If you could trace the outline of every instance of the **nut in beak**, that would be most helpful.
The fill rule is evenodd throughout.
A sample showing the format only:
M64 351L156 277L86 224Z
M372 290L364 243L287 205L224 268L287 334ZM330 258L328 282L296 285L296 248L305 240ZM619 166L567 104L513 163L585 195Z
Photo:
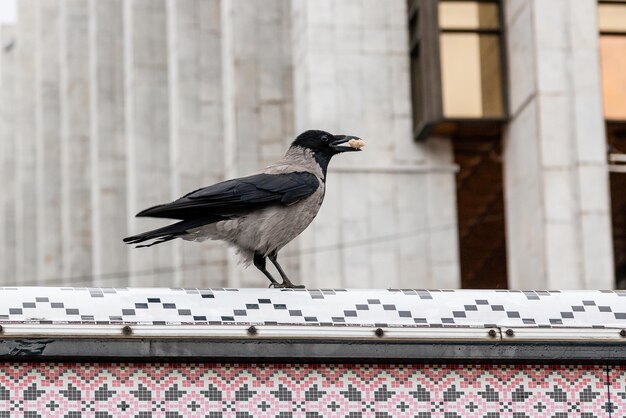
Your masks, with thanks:
M365 146L365 142L363 140L359 139L351 139L348 141L348 145L352 148L356 149L360 149L364 147Z

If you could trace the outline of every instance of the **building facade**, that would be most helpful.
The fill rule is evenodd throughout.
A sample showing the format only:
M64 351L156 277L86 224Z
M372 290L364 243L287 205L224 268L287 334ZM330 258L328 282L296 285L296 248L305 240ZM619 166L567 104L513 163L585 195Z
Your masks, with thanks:
M195 188L255 171L282 156L294 136L308 128L360 136L368 143L363 153L333 160L324 205L314 223L281 253L282 264L296 280L310 287L451 288L462 287L529 288L613 288L626 273L626 228L623 157L626 125L626 62L626 2L589 0L540 2L528 0L481 1L431 0L271 0L260 2L235 0L18 0L18 22L2 28L0 157L2 162L4 192L0 197L0 283L28 285L214 287L265 286L265 280L254 268L243 270L232 252L220 243L173 242L145 249L125 248L120 239L164 222L133 218L143 208L174 199Z

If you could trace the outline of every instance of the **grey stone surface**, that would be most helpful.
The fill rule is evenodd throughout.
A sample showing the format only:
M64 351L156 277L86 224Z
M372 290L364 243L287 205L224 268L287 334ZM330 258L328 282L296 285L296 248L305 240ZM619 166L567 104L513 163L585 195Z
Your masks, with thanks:
M124 10L124 33L125 111L128 171L128 202L129 234L161 226L165 223L161 220L133 217L141 210L172 199L170 130L167 16L166 0L128 0L123 2ZM129 249L130 284L148 286L172 286L174 248L170 245L160 245L146 249Z
M172 164L172 199L202 187L224 180L224 157L222 97L221 28L220 0L169 0L167 5L168 19L170 110L170 160ZM173 244L176 252L174 261L176 286L190 287L227 286L228 278L225 247L222 243L212 242L197 243L180 241Z
M294 136L293 111L291 5L290 0L271 0L260 2L251 2L243 0L223 0L222 5L222 30L223 36L222 57L224 90L225 176L232 177L249 174L282 157ZM229 286L262 286L266 283L254 268L243 270L234 256L229 254ZM281 255L284 269L291 272L298 268L299 260L295 257L285 257ZM295 248L293 244L285 248L285 253Z
M92 211L93 245L93 284L103 286L113 286L126 285L128 278L128 250L120 240L129 233L128 225L129 219L127 211L127 167L125 117L123 9L123 0L89 0L90 29L89 34L90 66L89 86L90 90L91 146L90 164L93 175L91 193L93 205Z
M73 282L78 278L91 276L93 265L92 240L92 203L91 199L92 177L90 158L91 148L90 129L89 34L88 3L83 0L61 0L61 46L59 50L61 66L61 144L63 168L62 176L63 258L64 281L68 283Z
M17 126L16 133L17 137L16 150L16 241L17 263L15 275L20 283L36 284L38 279L37 208L38 201L37 192L37 165L36 134L37 130L35 77L36 73L36 35L37 31L36 20L36 5L35 0L23 0L18 3L18 18L16 48L16 64L18 68L16 72L16 106L17 110L16 119Z
M584 0L575 2L559 1L541 3L509 0L507 10L509 72L511 120L505 139L505 192L509 273L509 285L514 288L611 288L613 284L613 268L604 123L602 112L596 1Z
M36 41L38 46L36 50L36 140L37 176L36 187L38 198L37 216L38 236L37 244L38 250L38 275L40 284L61 284L64 273L63 266L62 214L62 202L61 119L60 58L61 43L60 0L37 1L36 17L37 23Z
M1 25L0 30L0 51L1 55L0 68L0 164L3 192L0 196L0 280L6 284L13 284L17 282L16 272L17 268L16 237L16 150L16 79L17 75L16 58L17 53L16 46L16 28L12 25Z
M439 138L423 143L413 142L411 124L406 2L399 0L376 2L323 0L314 2L294 1L292 9L296 132L316 128L363 137L367 144L363 154L341 156L331 164L325 202L316 220L303 235L300 245L301 278L310 286L383 287L458 287L460 279L456 222L456 210L452 153L449 139Z
M3 283L42 284L63 276L65 283L111 286L263 286L266 280L253 268L244 271L223 244L174 242L145 249L130 249L121 243L122 237L166 224L167 220L135 219L136 212L222 179L248 174L281 157L296 133L312 128L361 136L368 143L363 153L341 156L331 164L325 204L310 228L281 253L281 261L294 280L311 286L382 287L459 287L459 272L453 152L449 137L415 143L412 134L406 1L348 0L19 0L14 46L2 49L0 128L4 192L0 202L0 272ZM608 288L613 286L610 220L599 73L595 0L537 2L529 0L507 0L505 10L511 117L504 143L508 262L511 288ZM1 31L3 45L13 36L8 28Z

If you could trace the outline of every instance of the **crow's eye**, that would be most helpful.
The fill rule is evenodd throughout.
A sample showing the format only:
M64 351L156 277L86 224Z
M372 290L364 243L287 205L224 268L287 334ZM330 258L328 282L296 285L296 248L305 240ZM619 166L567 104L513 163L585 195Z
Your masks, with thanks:
M321 140L324 142L328 142L329 139L328 136L325 135L321 137Z

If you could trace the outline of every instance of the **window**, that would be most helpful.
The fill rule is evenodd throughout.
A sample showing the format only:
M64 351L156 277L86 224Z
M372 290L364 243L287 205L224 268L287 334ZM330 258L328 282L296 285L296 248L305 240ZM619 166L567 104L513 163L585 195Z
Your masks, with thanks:
M502 145L500 135L483 135L479 137L456 138L453 142L455 163L459 166L456 182L461 278L462 288L482 288L507 289L507 258L505 228L505 217L503 177Z
M411 45L411 62L414 133L417 139L424 139L430 134L451 135L457 132L498 133L507 113L504 91L505 80L502 41L501 7L499 1L421 0L409 0L409 21Z
M605 1L599 1L598 10L598 19L600 34L600 55L602 78L604 112L607 128L607 140L609 152L610 182L613 245L616 280L616 289L626 289L626 192L626 146L626 1Z
M455 161L459 168L456 181L461 277L462 288L507 288L507 272L501 144L501 129L507 118L502 27L501 4L495 0L471 1L449 0L409 0L409 19L414 137L419 140L434 134L451 136Z
M600 53L602 71L604 106L605 118L609 121L626 121L626 2L600 2L599 7Z

